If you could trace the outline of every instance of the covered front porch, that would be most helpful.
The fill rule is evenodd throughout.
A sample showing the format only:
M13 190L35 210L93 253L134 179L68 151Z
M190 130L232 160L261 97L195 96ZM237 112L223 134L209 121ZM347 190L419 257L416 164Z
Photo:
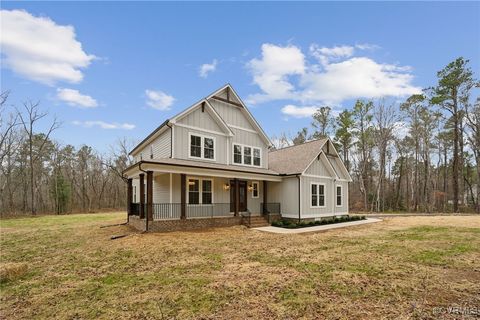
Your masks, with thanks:
M243 224L249 225L261 223L258 217L264 217L266 222L270 221L272 215L280 215L280 204L268 202L268 189L270 183L279 183L279 177L274 175L268 175L251 172L244 172L219 169L169 165L154 162L140 163L131 170L127 169L128 179L128 212L129 220L143 220L142 228L149 229L155 222L164 222L171 225L177 225L171 221L188 221L183 224L206 226ZM208 223L201 221L207 219L213 220ZM220 223L210 224L215 221Z

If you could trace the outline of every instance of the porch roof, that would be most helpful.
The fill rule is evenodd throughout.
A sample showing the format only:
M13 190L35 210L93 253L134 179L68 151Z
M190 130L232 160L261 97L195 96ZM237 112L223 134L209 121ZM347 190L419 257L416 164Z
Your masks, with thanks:
M279 173L275 171L267 169L251 167L246 167L234 165L227 165L221 164L180 159L166 158L161 159L143 160L138 162L127 168L124 172L124 174L130 177L135 176L145 170L145 171L150 170L155 172L174 173L183 173L195 175L206 175L210 176L253 179L258 179L272 181L281 181L281 177Z

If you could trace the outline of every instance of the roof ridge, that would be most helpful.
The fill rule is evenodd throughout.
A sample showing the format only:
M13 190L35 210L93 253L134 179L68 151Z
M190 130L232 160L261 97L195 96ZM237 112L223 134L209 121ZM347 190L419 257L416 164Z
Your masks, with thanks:
M316 142L323 140L327 140L329 138L318 138L313 140L307 141L301 144L288 146L283 148L277 149L270 151L270 153L271 153L284 150L289 148L302 146L309 143Z

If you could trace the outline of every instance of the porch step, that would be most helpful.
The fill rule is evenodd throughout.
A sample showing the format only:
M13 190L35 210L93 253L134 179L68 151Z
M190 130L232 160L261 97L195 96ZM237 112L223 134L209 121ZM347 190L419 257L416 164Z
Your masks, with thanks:
M245 221L246 225L250 228L262 227L266 226L270 226L270 225L266 219L262 216L251 216L250 219L250 221Z

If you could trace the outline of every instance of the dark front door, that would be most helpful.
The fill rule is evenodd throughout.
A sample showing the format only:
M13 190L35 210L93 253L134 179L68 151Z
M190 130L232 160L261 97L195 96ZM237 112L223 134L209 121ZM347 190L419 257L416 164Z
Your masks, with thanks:
M247 182L245 181L238 181L239 189L239 212L242 212L247 211ZM236 191L235 180L230 180L230 210L231 212L235 212Z

